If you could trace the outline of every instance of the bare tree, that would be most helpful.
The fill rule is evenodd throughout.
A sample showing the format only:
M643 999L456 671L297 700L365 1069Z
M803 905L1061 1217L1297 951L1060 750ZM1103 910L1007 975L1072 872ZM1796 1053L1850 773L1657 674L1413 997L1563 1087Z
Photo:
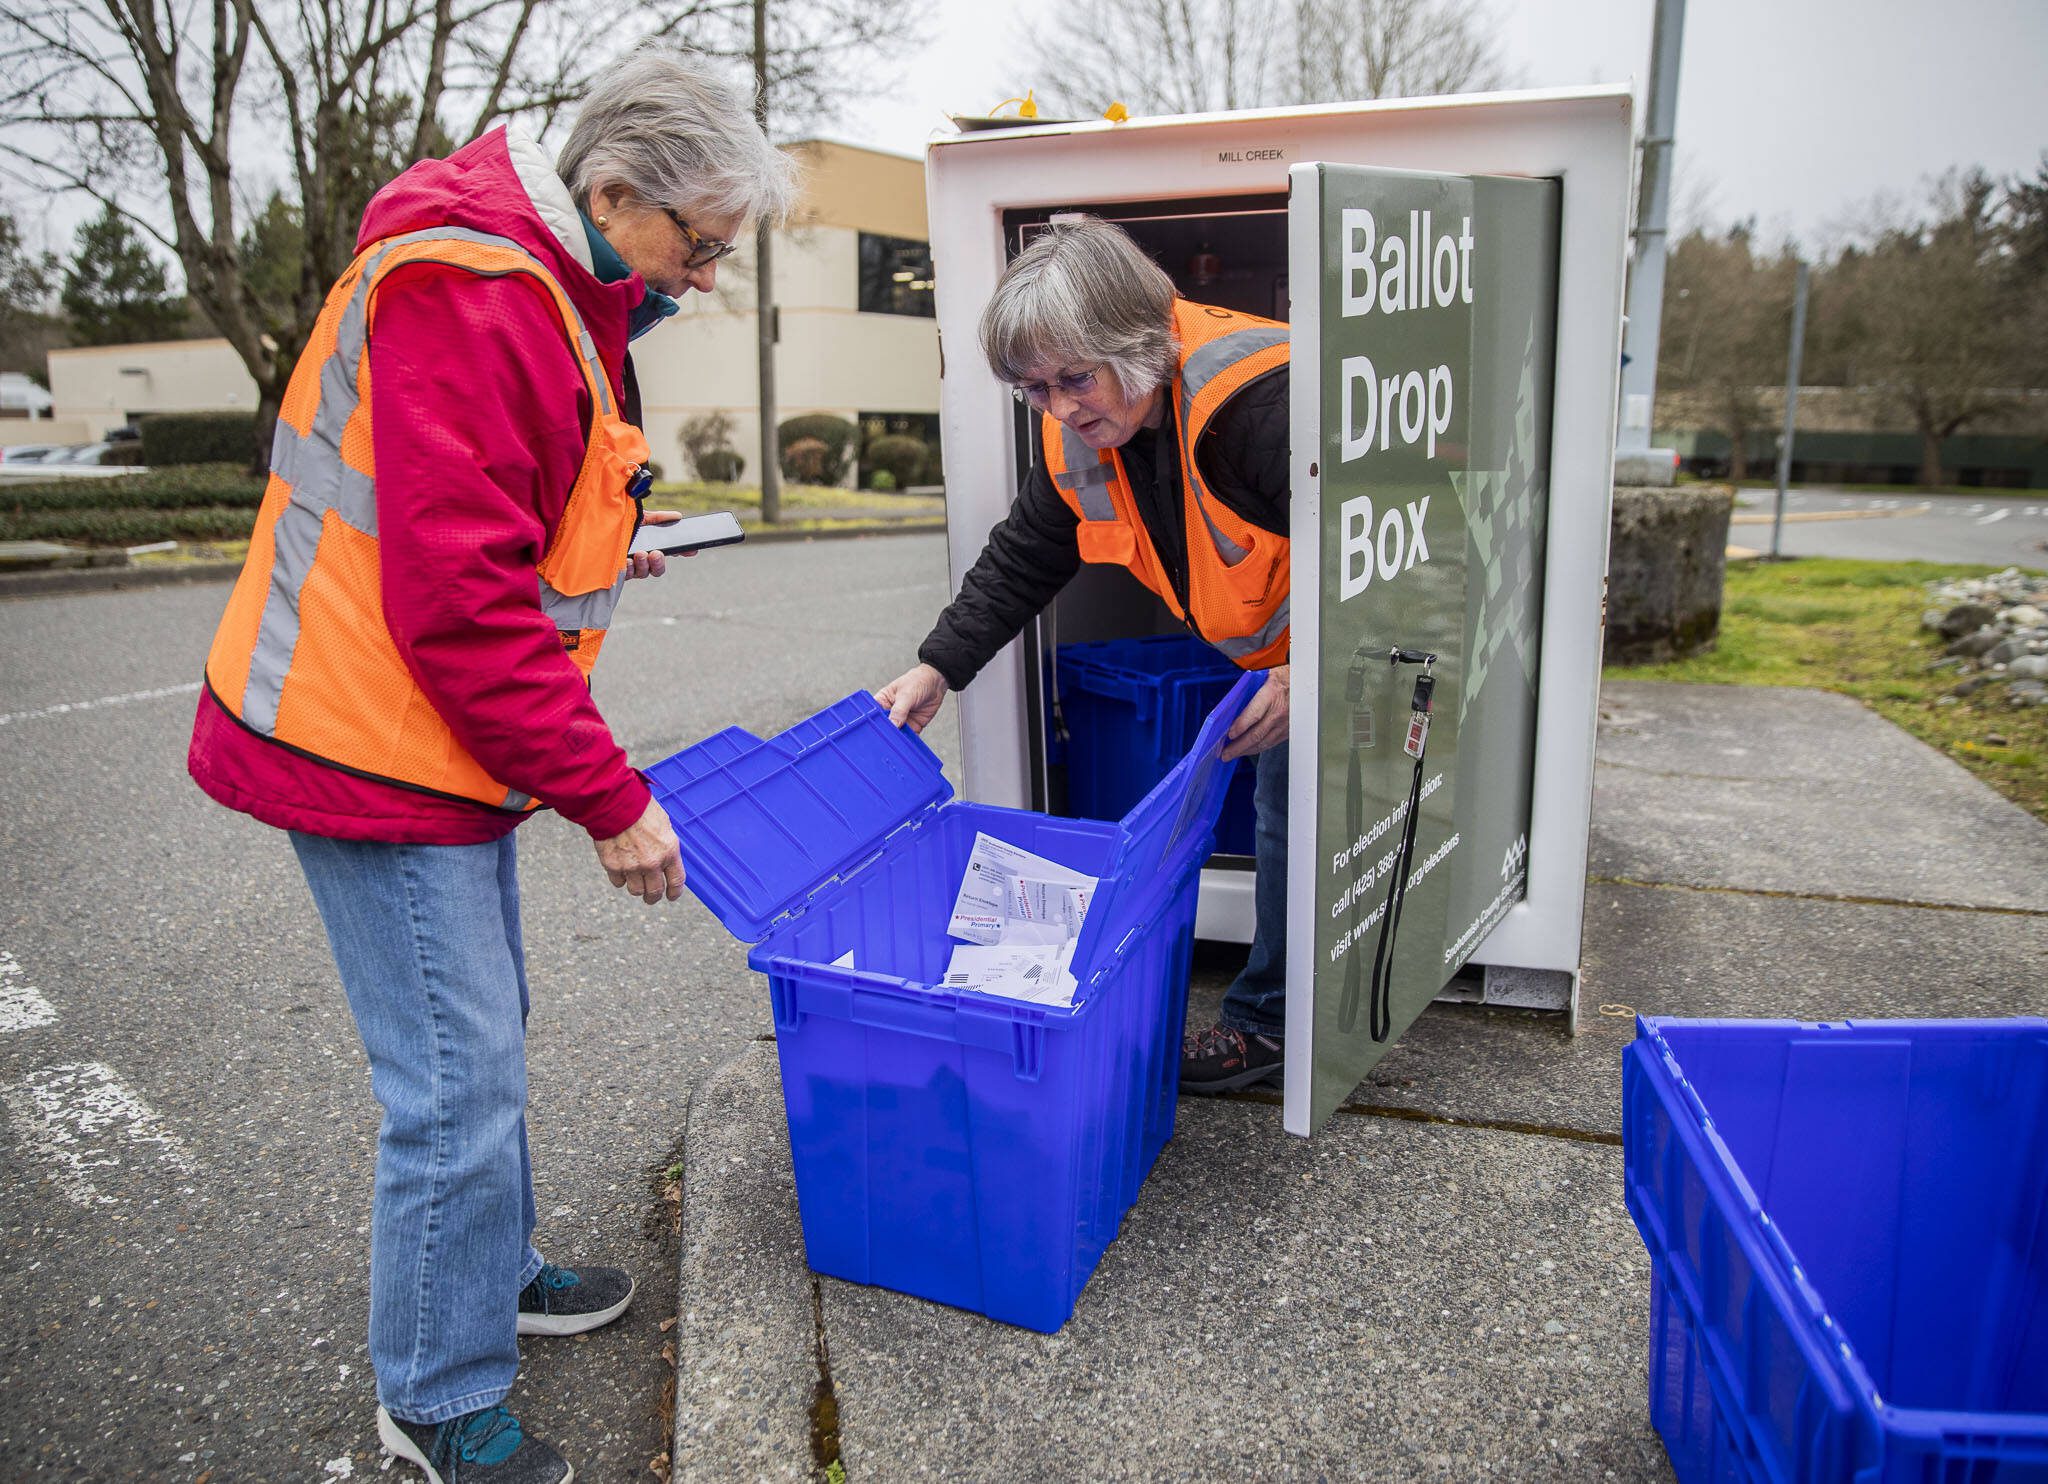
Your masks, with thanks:
M189 295L242 359L260 390L257 462L264 460L282 393L328 288L352 258L359 215L375 189L408 163L522 113L545 121L583 92L597 58L587 17L561 0L217 0L0 0L0 168L41 191L79 191L105 204L176 255ZM269 194L264 165L284 175L303 236L304 256L289 295L261 291L250 275L240 239Z
M1139 113L1179 113L1467 91L1498 85L1504 74L1487 34L1481 0L1102 0L1041 31L1033 49L1037 74L1050 80L1041 92L1058 110L1090 115L1116 100Z
M1133 113L1180 114L1258 107L1274 101L1276 0L1102 0L1095 5L1063 9L1063 19L1040 31L1034 47L1036 75L1047 80L1039 92L1052 111L1083 116L1099 114L1113 101L1122 101Z
M1488 37L1481 0L1292 0L1289 66L1281 80L1292 101L1316 102L1428 96L1501 87L1506 73Z
M1979 171L1946 175L1929 193L1930 215L1893 222L1857 249L1845 251L1823 276L1821 290L1837 297L1854 329L1853 362L1859 378L1879 388L1889 402L1910 419L1921 440L1921 484L1930 488L1942 485L1941 443L1964 429L2010 408L2023 365L2023 336L2028 320L2024 278L2016 273L1998 218L1997 186Z
M864 79L855 68L885 60L886 48L904 39L924 7L920 0L704 0L679 7L665 18L660 31L752 73L758 120L771 137L792 138L831 119ZM757 331L762 520L773 525L780 520L780 473L774 355L777 333L773 270L773 223L757 224L752 274Z
M1753 251L1751 228L1740 224L1722 237L1696 230L1675 243L1669 256L1665 285L1664 332L1660 342L1659 385L1674 393L1692 393L1706 425L1727 436L1731 444L1729 478L1739 480L1748 476L1748 438L1771 424L1764 391L1782 369L1789 326L1794 265L1789 250L1763 256Z

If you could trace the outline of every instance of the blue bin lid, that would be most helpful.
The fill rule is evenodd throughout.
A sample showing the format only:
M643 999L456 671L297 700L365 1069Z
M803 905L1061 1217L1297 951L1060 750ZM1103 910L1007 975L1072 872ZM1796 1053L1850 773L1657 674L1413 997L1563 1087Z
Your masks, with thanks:
M890 834L953 795L936 754L914 733L891 725L886 709L863 690L766 740L731 727L644 769L654 794L676 826L688 887L736 937L757 943L776 921L829 882L876 853ZM1150 901L1143 887L1177 866L1190 841L1213 830L1233 768L1219 760L1228 730L1265 677L1247 672L1209 716L1190 751L1123 820L1121 841L1082 931L1074 962L1092 966L1100 941L1114 949Z
M727 929L745 941L758 942L777 918L798 906L822 885L878 851L885 839L912 818L952 796L939 759L913 731L890 724L887 710L863 690L765 740L734 726L644 769L653 792L676 826L688 886Z

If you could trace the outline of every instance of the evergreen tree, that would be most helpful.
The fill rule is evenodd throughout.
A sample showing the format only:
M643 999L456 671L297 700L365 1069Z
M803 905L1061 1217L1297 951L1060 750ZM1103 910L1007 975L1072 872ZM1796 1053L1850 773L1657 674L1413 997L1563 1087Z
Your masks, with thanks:
M67 343L59 318L51 312L50 297L60 277L61 265L55 255L27 250L12 215L0 210L0 371L25 373L47 389L47 354L50 348Z
M76 249L64 277L61 301L78 343L96 345L179 338L187 319L182 297L170 291L166 270L130 226L110 205L80 230Z

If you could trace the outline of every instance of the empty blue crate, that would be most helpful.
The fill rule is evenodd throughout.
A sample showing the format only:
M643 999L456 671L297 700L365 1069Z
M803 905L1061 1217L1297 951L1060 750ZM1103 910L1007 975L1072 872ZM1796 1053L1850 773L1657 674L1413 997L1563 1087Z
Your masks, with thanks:
M1642 1019L1623 1063L1626 1202L1651 1256L1649 1409L1682 1484L1758 1481L1793 1484L2048 1484L2048 1020L1799 1022Z
M1070 812L1084 818L1117 819L1147 794L1190 749L1205 718L1246 672L1203 641L1185 633L1062 645L1056 650L1057 690L1068 735L1064 747ZM1239 771L1225 800L1216 833L1218 851L1249 856L1254 850L1253 767Z
M755 944L748 962L768 978L806 1255L815 1272L902 1291L1048 1333L1061 1327L1172 1131L1197 882L1233 765L1220 760L1224 734L1258 683L1249 676L1210 716L1193 752L1120 822L1093 822L954 801L931 749L861 692L767 740L730 728L646 770L677 830L690 887L732 932ZM1070 1009L941 986L951 951L949 916L978 831L1100 879L1073 960L1080 988Z

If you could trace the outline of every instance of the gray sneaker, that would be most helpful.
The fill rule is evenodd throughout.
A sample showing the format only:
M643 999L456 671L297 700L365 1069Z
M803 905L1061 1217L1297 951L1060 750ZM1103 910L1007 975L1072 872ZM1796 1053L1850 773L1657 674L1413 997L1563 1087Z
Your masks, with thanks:
M517 1333L521 1335L572 1335L596 1329L617 1319L630 1304L634 1291L634 1280L623 1269L597 1266L569 1269L545 1263L539 1273L521 1290L518 1299Z
M380 1405L377 1415L380 1441L391 1454L422 1469L431 1484L570 1484L574 1470L547 1444L524 1435L516 1418L503 1406L486 1408L440 1423L415 1423L396 1418Z

